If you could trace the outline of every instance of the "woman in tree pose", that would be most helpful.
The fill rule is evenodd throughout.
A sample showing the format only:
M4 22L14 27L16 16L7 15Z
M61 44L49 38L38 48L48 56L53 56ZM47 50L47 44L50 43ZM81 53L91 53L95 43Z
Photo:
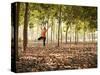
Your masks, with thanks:
M46 30L46 27L44 25L43 29L41 26L41 36L37 39L39 40L43 40L43 46L45 46L46 34L47 30L48 31L49 27L48 26Z

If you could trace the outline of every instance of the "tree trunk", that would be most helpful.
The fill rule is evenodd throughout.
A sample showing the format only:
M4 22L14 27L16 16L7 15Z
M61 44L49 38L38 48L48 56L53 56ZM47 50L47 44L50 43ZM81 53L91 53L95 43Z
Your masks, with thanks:
M52 26L51 28L51 44L52 42Z
M92 44L94 41L94 33L92 31Z
M66 45L67 43L67 36L68 28L66 24L66 36L65 41L66 39Z
M48 28L49 22L49 14L48 17L47 26ZM47 32L47 45L48 43L48 30Z
M67 30L66 32L66 45L67 43Z
M90 33L88 33L88 41L90 44L91 39L90 41Z
M58 22L59 20L58 29L58 48L59 46L59 40L60 32L61 20L61 4L59 7L59 18Z
M53 22L53 43L55 43L56 32L55 29L55 24Z
M52 38L53 34L52 36L53 30L53 19L52 17L52 21L51 32L51 44L52 42Z
M58 27L56 27L56 39L58 39L58 32L57 34L58 30Z
M27 2L25 5L26 6L25 11L24 19L24 23L23 36L23 46L24 52L26 50L27 46L28 39L27 36L28 22L28 6L29 6Z
M61 27L61 44L62 42L62 25Z
M85 31L84 29L83 41L84 45L85 43Z
M70 31L70 49L71 47L71 42L72 44L71 39L71 30ZM71 28L71 27L70 25L70 30Z
M75 30L75 43L76 45L76 41L77 39L76 40L77 36L76 38L77 34L76 29Z
M95 32L94 34L94 43L95 41Z
M47 32L47 45L48 43L48 30ZM47 28L48 26L48 21L47 23Z
M77 34L77 39L76 43L78 43L79 38L78 37L78 31Z

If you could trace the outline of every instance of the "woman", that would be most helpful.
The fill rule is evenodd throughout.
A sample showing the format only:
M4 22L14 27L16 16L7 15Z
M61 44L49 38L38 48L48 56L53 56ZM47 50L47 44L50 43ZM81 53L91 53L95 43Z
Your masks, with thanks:
M43 30L41 26L41 36L37 39L39 40L43 40L43 46L45 46L46 35L46 31L47 32L49 28L46 29L46 27L43 28Z

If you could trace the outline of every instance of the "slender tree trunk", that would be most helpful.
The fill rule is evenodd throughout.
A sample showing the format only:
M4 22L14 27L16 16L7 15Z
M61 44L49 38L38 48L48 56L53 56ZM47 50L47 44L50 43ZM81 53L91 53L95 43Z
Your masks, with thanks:
M34 27L33 29L33 34L32 32L33 35L32 36L33 38L32 38L34 41L34 36L33 36L34 34Z
M75 27L75 43L76 45L77 36L76 38L77 34L76 29Z
M83 43L85 43L85 28L84 26L83 37Z
M51 44L52 42L52 38L53 34L52 36L53 30L53 19L52 17L52 21L51 32Z
M79 39L78 36L78 31L77 33L77 44Z
M24 19L24 23L23 36L23 46L24 52L26 50L27 46L28 39L27 36L28 22L28 3L26 3L25 6L26 6L25 11Z
M55 27L53 22L53 38L52 36L53 40L53 44L55 41Z
M66 36L65 41L66 39L66 45L67 43L67 36L68 28L66 24Z
M61 20L61 5L59 5L59 20L58 31L58 48L59 46L59 40L60 32Z
M85 31L84 29L83 41L83 47L85 47Z
M66 31L66 45L67 43L67 29Z
M85 44L85 30L84 33L83 41Z
M47 33L47 45L48 43L48 31Z
M47 28L49 24L49 16L48 14L48 17ZM48 43L48 30L47 32L47 45Z
M91 31L89 35L90 39L90 44L92 42L92 38Z
M90 42L90 33L88 33L88 42Z
M70 46L71 44L71 33L70 35Z
M48 30L47 32L47 45L48 43ZM47 22L47 26L48 28L48 24Z
M71 24L70 27L70 49L71 47L71 42L72 44L71 39Z
M58 39L58 32L57 34L58 30L58 27L56 27L56 39Z
M55 41L55 31L53 27L53 44Z
M92 31L92 44L94 41L94 33Z
M95 32L94 34L94 43L95 41Z
M51 28L51 44L52 42L52 26Z
M62 42L62 25L61 27L61 44Z

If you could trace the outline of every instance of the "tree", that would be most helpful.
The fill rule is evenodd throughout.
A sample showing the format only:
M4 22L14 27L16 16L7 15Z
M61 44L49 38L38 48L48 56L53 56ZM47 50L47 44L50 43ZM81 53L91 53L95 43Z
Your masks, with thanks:
M53 17L52 19L51 22L52 20L51 29L51 44L52 42L53 38L52 40L53 34L53 29L54 31L53 26L54 22L53 24Z
M25 3L26 8L25 9L24 22L24 23L23 36L23 50L25 51L27 47L28 37L27 39L27 34L28 22L28 7L29 7L28 3Z
M58 6L59 11L59 15L58 22L58 48L59 46L59 40L60 32L61 20L61 5Z

